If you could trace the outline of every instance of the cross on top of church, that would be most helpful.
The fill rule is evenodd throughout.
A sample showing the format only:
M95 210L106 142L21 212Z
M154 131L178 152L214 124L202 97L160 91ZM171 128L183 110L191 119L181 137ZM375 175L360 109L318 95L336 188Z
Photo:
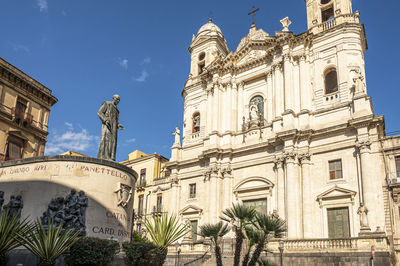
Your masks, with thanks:
M253 6L253 9L247 14L252 16L252 25L255 25L255 23L256 11L257 13L260 9Z

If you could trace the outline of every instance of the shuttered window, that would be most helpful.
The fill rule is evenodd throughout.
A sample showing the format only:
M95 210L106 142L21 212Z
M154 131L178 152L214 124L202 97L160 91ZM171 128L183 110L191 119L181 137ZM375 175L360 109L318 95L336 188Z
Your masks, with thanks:
M396 167L396 172L397 178L400 178L400 156L396 156L398 157L395 157Z
M329 179L332 180L337 179L341 179L342 177L342 161L340 160L335 160L333 161L329 161Z
M327 209L328 221L328 226L329 238L346 238L350 237L349 215L348 208L346 207L344 208L339 208Z

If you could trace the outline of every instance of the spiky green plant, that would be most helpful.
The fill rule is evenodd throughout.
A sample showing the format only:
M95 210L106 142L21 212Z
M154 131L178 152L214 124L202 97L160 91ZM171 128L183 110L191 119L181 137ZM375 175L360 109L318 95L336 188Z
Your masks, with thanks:
M146 220L144 223L145 226L152 242L155 245L160 249L163 256L163 260L164 262L167 255L167 248L172 244L181 238L187 233L189 229L184 225L180 223L176 215L167 216L169 215L167 214L160 215L162 216L154 215L151 220Z
M0 218L0 265L6 265L6 254L11 250L19 246L21 246L22 240L16 233L25 234L29 231L31 227L26 218L20 222L16 214L14 217L9 217L8 210L3 212Z
M38 220L34 224L31 230L24 234L18 233L19 237L23 239L25 247L40 259L39 265L44 266L51 266L55 264L56 259L66 252L69 248L79 240L80 231L75 230L71 229L63 229L61 225L57 226L51 221L49 221L48 227L45 229Z
M255 242L255 248L248 266L255 266L264 248L265 244L267 244L272 237L279 238L283 237L286 230L286 222L282 219L258 213L255 218L252 224L253 225L254 233L255 234L250 237L254 237L253 241Z
M221 249L219 245L219 239L226 235L229 231L230 230L228 226L228 224L224 224L222 221L216 224L205 224L201 226L200 227L199 235L205 238L210 238L214 245L215 249L216 258L217 266L222 266L222 258Z
M233 206L223 211L223 216L219 217L223 220L229 223L233 224L233 228L235 233L235 237L236 241L234 257L234 266L239 266L242 247L244 236L243 231L245 226L250 223L254 218L256 214L256 211L254 207L251 207L240 204L233 204Z

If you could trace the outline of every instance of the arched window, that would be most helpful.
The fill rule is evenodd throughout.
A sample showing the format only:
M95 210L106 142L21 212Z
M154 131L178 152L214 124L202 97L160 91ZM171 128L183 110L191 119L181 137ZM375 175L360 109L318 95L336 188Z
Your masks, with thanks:
M261 120L263 123L264 119L264 99L263 97L258 95L252 98L249 103L249 109L250 113L249 116L250 120L254 121L255 120Z
M327 21L333 18L334 18L334 10L333 3L332 5L324 6L322 10L321 9L322 23ZM321 3L324 4L324 3L327 4L331 1L326 1L322 0Z
M200 74L204 71L205 65L205 56L206 56L205 52L203 52L199 54L199 56L198 61L199 59L198 68L198 73Z
M195 133L200 131L200 113L196 112L195 114L194 112L193 118L193 122L192 133Z
M325 94L330 94L338 91L338 86L337 73L336 69L332 68L325 72Z
M327 4L331 2L331 0L321 0L321 4L323 5Z
M201 61L205 59L205 52L201 52L203 53L200 53L199 57L199 61Z

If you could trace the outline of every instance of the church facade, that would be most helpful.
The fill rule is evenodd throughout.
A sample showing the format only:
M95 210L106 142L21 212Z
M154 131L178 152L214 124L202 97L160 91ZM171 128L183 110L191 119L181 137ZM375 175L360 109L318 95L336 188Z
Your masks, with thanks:
M175 142L171 149L171 159L166 165L170 173L168 189L161 192L168 195L168 213L178 213L184 223L192 225L193 239L199 225L218 222L222 211L238 202L255 207L262 213L277 215L287 221L288 230L284 246L286 252L365 252L368 259L372 251L388 254L397 250L400 243L397 230L399 217L399 194L397 162L400 170L400 144L398 136L386 137L384 116L375 115L371 99L367 93L364 56L367 46L364 26L360 21L359 12L353 12L351 0L306 0L308 29L297 35L289 30L290 19L281 19L282 29L273 36L253 24L234 52L230 51L220 28L210 20L193 37L189 50L191 57L190 74L182 92L184 106L182 131L175 129Z

